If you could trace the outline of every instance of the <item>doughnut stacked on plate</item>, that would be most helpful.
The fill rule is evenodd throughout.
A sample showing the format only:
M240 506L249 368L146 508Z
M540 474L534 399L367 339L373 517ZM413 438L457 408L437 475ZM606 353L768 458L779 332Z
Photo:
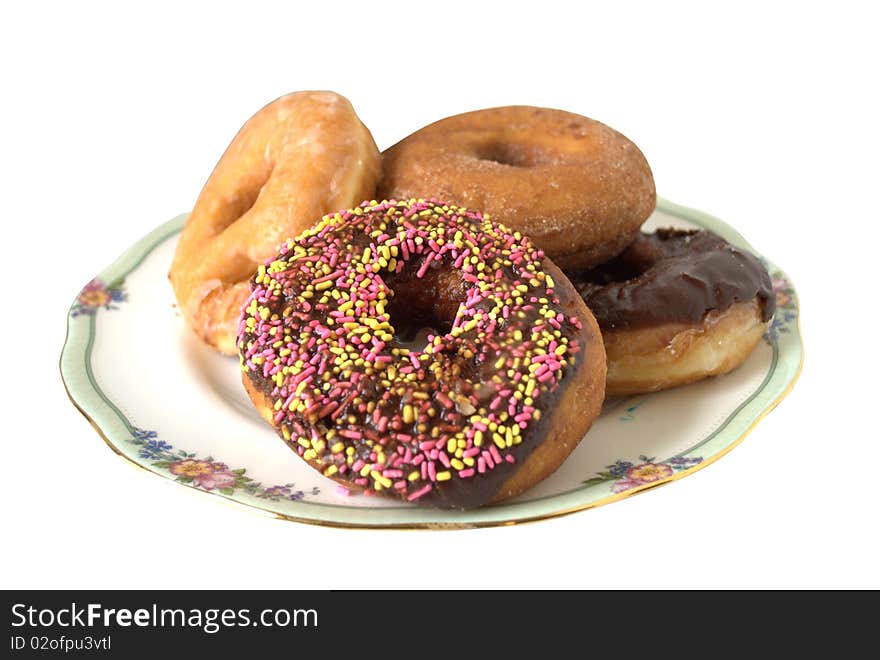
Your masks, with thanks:
M303 92L282 97L261 110L242 128L212 173L181 235L169 275L184 317L205 342L223 353L239 353L244 388L263 417L304 461L347 489L440 507L467 508L501 501L526 490L556 470L589 430L606 396L658 390L731 370L748 356L774 312L769 277L758 259L706 231L640 231L656 202L651 170L637 146L605 125L569 112L529 107L495 108L448 118L418 131L382 154L346 99L329 92Z

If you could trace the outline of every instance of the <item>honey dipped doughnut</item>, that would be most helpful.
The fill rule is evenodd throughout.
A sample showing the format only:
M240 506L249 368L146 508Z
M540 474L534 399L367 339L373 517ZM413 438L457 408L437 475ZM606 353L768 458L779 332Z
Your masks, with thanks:
M366 203L349 211L326 216L319 224L285 243L280 253L257 270L241 322L238 341L244 386L261 414L307 464L351 489L442 508L469 508L510 498L551 474L578 444L598 414L604 397L605 355L598 326L575 289L552 262L525 237L472 211L433 200Z
M651 169L639 149L626 137L600 122L560 110L523 106L511 106L476 111L449 117L423 128L383 152L383 176L377 195L395 199L434 195L502 219L505 224L526 234L561 268L589 268L616 256L632 241L655 206L656 196Z
M298 92L281 97L263 108L245 123L221 158L204 187L181 234L169 275L182 315L203 341L225 354L236 353L236 335L241 308L249 293L249 282L258 265L273 255L282 241L305 230L321 215L372 198L380 172L380 156L369 131L359 120L348 100L332 92Z
M753 255L732 245L713 232L660 229L652 234L643 233L618 257L592 270L567 273L598 321L606 347L608 366L606 390L608 395L627 395L650 392L685 384L731 371L745 360L763 335L776 308L771 279L762 263Z

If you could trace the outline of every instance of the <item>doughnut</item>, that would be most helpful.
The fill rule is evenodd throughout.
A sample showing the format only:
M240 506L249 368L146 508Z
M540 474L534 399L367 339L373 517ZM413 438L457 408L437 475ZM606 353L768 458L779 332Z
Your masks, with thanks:
M641 233L625 251L609 262L591 270L567 273L598 321L604 339L608 363L606 391L608 395L627 395L651 392L692 382L731 371L746 359L764 333L775 310L775 299L768 271L755 256L730 244L714 233L703 230L658 229L654 234Z
M305 230L322 214L352 205L372 196L380 173L380 156L371 135L345 98L330 92L298 92L281 97L263 108L245 123L228 147L201 192L181 234L169 275L182 315L202 340L223 353L236 354L236 336L241 308L249 293L249 281L258 266L274 254L284 240Z
M383 177L377 195L386 198L404 198L433 195L470 208L478 208L528 236L561 268L586 268L602 263L619 253L632 241L655 206L656 196L651 169L639 149L623 135L592 119L560 110L523 106L509 106L471 112L447 118L420 129L383 153Z
M599 412L604 395L605 359L600 330L575 289L550 260L525 237L475 212L434 200L366 202L354 209L330 215L283 246L280 253L257 270L240 324L238 343L243 383L256 407L292 449L311 466L351 491L382 495L439 508L471 508L512 497L552 473L581 440Z

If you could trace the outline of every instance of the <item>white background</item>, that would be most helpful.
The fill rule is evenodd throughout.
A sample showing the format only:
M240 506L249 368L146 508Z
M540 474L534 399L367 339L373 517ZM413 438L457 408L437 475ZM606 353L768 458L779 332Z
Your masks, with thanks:
M2 191L5 385L0 460L2 527L0 587L528 587L878 587L880 438L877 428L877 353L878 183L877 22L863 3L731 3L723 10L706 3L445 2L431 9L427 3L244 3L239 6L144 3L142 10L88 3L6 3L0 13L0 184ZM282 93L317 87L348 95L382 149L437 118L481 107L518 103L564 108L602 120L631 137L649 158L661 196L723 217L790 274L801 295L806 367L792 394L731 455L682 481L605 507L550 521L508 528L439 533L336 530L289 523L247 513L132 468L110 451L66 398L57 369L68 306L82 285L155 225L190 208L212 167L238 127L259 107ZM402 560L413 566L432 558L406 585L390 582L387 572L365 568Z

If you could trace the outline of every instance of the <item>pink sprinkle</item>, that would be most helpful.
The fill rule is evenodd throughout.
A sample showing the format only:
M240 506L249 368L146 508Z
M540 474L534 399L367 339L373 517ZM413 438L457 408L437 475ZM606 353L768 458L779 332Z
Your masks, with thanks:
M504 457L507 462L512 464L516 462L515 458L512 454L508 453Z
M438 392L435 397L445 408L450 409L454 408L454 403L447 395L442 392Z
M422 488L410 494L407 498L408 501L413 501L418 499L426 494L432 490L432 484L427 484Z
M482 457L477 459L477 469L480 474L482 474L486 472L486 460Z
M502 462L502 459L500 453L494 444L489 446L489 450L493 460L497 464Z
M473 468L467 468L469 469L465 469L458 472L459 477L464 478L468 478L473 476L475 472Z

